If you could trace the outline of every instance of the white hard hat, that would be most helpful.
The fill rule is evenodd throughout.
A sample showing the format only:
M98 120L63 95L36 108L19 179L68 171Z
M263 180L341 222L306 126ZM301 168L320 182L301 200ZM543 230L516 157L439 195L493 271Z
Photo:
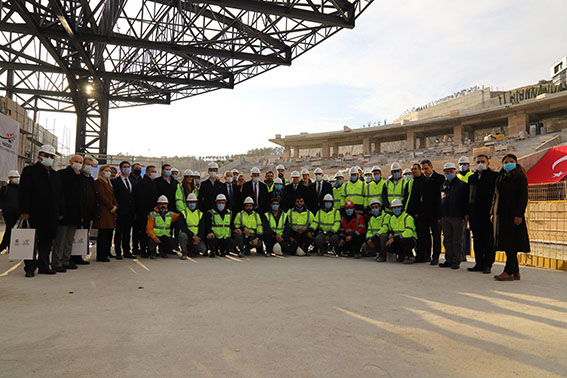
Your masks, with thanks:
M326 194L323 199L323 201L334 201L333 196L330 194Z
M358 174L359 172L358 173L358 169L355 165L355 167L352 167L350 170L350 174Z
M294 171L291 173L291 177L294 178L298 178L300 177L300 173L298 171Z
M452 169L456 169L456 165L452 162L448 162L444 164L443 170Z
M195 177L199 177L199 178L201 177L201 173L198 171L193 171L193 176Z
M392 163L390 169L391 171L400 170L402 169L401 165L397 162L393 162L395 163Z
M309 171L308 170L304 168L303 170L302 168L301 175L309 174Z
M280 244L278 243L277 243L272 247L272 251L277 255L282 255L282 249Z
M364 168L364 175L368 174L372 174L372 170L370 168L366 168L365 170Z
M403 205L402 201L398 199L394 199L391 203L391 207L402 207Z
M467 156L463 156L459 158L458 164L470 164L470 161L468 157Z
M219 201L223 200L226 201L226 196L223 194L219 194L216 196L216 200L214 201Z
M304 256L306 255L304 250L300 247L297 247L296 251L296 255L299 256Z
M168 204L169 202L166 196L164 195L160 195L157 200L157 203L160 204Z
M356 169L360 171L361 170L363 169L361 167L357 165L356 168Z
M184 169L183 176L186 177L192 176L194 175L192 170L188 169L186 169L185 171Z
M376 171L380 171L381 173L381 167L376 165L377 166L373 166L372 168L372 172Z
M410 173L410 174L412 173L411 169L407 168L403 170L403 173L404 175Z
M216 162L212 162L208 164L208 169L218 169L219 167L217 163Z
M336 181L336 175L332 176L329 178L329 181L333 182Z
M279 178L275 178L274 180L274 184L283 184L282 180L278 177Z
M174 167L172 167L171 170L171 172L180 172L179 169L178 169Z
M370 202L370 206L375 205L373 204L377 204L381 205L381 203L379 199L375 198L373 198Z
M18 171L16 170L11 170L9 171L8 172L8 176L9 178L14 177L20 177L20 175Z
M314 174L322 174L323 172L323 170L322 169L318 167L318 169L317 167L314 171Z
M246 197L243 203L246 204L254 204L254 200L250 197L248 197L250 196ZM217 199L218 201L218 198Z
M260 169L256 167L253 167L251 170L251 174L260 174Z
M38 152L39 153L43 152L44 153L52 155L54 155L56 154L56 150L55 149L52 145L46 144L45 144L41 146Z
M279 164L278 166L277 164L276 170L285 170L285 166L283 164Z
M326 173L324 176L323 174L323 179L324 181L328 181L329 179L329 177Z
M239 174L239 171L235 168L234 170L233 168L231 172L234 174L237 173L235 174Z
M344 174L340 171L339 171L335 174L335 178L342 177L344 178Z
M186 201L189 202L196 202L198 200L195 194L193 193L191 193L187 196Z

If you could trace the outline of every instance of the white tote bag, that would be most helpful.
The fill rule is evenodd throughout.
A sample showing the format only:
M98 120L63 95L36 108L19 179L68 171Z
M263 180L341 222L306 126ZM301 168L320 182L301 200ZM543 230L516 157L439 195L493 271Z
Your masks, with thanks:
M12 230L10 243L9 256L9 260L35 260L35 254L36 230L29 228L29 222L20 218Z
M71 255L78 256L84 256L89 254L89 236L88 229L77 229L75 232L72 247Z

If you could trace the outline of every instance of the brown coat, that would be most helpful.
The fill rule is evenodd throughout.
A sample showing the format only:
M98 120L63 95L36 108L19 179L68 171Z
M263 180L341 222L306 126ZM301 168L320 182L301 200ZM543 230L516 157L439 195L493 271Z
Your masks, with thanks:
M113 188L111 184L101 179L96 179L95 183L98 194L98 198L100 205L100 217L94 223L93 227L97 229L112 229L116 228L116 213L112 214L110 211L114 206L118 206L117 202L115 198Z

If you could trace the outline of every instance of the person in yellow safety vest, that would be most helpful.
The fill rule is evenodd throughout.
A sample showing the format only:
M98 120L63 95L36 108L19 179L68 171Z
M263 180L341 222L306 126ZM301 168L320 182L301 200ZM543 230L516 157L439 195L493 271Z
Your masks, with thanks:
M392 213L391 204L393 200L398 199L403 203L405 203L407 198L407 187L406 183L402 178L402 167L398 162L394 162L391 166L391 176L383 186L382 200L381 202L383 205L384 210L391 214Z
M315 216L316 235L314 241L315 246L318 250L319 256L329 252L329 246L337 250L339 239L338 233L341 223L341 217L340 210L333 207L334 203L333 196L330 194L326 194L323 199L323 208L318 211Z
M182 181L178 187L175 194L175 206L178 212L181 212L188 207L187 206L186 199L189 194L192 193L193 183L193 173L190 169L186 169L183 173L183 177Z
M146 227L146 231L148 238L148 251L151 259L155 259L158 244L159 246L160 257L167 258L169 253L172 253L174 248L178 245L174 238L173 240L171 231L173 223L177 222L179 215L168 210L168 205L169 201L165 195L161 195L157 200L157 204L153 211L149 213Z
M367 184L371 183L373 181L372 172L370 168L365 168L364 171L364 182Z
M283 251L287 251L287 245L284 238L283 239L286 218L286 214L281 209L281 197L275 195L271 200L271 210L265 213L262 239L266 247L266 252L269 256L273 253L277 255L283 255ZM275 178L276 186L279 179L281 186L281 179Z
M335 174L335 185L333 188L334 208L340 210L344 205L345 200L343 195L344 191L343 184L344 180L344 176L340 171Z
M187 207L180 211L178 240L181 247L182 253L181 259L185 261L188 257L195 257L199 255L199 253L206 253L206 246L204 242L204 235L203 214L197 207L197 197L192 192L186 197Z
M463 156L459 159L458 163L460 169L457 175L458 178L462 181L468 184L469 177L473 175L473 172L471 172L470 167L470 161L468 157L464 156Z
M302 256L308 255L308 249L313 241L313 235L315 230L314 215L306 208L304 199L302 195L298 194L295 201L295 206L286 213L286 221L284 229L284 238L288 244L287 254Z
M257 255L263 254L263 247L262 238L263 230L261 217L258 213L254 211L254 200L250 197L246 197L243 203L245 208L234 217L234 227L235 237L239 250L238 256L241 257L251 254L251 249L255 247Z
M271 193L274 189L274 175L273 171L269 170L268 170L265 175L265 179L264 182L266 185L268 189L268 193Z
M332 175L334 176L328 177L328 181L333 189L336 187L336 176Z
M412 264L415 260L413 253L413 248L415 247L417 237L414 219L403 210L404 205L400 199L394 199L391 204L392 211L393 213L390 219L388 229L389 234L388 239L385 244L385 247L389 248L394 253L398 255L398 261L402 262L405 264Z
M380 166L373 166L371 171L373 180L367 184L366 188L365 199L364 197L365 203L365 208L369 208L372 200L375 199L381 201L382 199L383 188L386 182L387 181L382 179L382 174Z
M213 258L218 255L223 257L235 249L235 243L232 237L232 224L231 220L232 214L226 205L227 200L225 194L218 194L215 199L215 207L206 213L204 223L205 231L209 252L209 257Z
M359 172L356 166L350 169L350 181L344 184L343 195L343 203L349 200L353 202L355 206L355 210L358 214L362 215L364 210L364 203L366 184L359 179Z
M290 180L286 179L285 176L285 167L283 164L279 164L276 168L277 173L277 177L281 179L284 187L287 185L291 184Z
M376 256L376 262L386 262L386 250L385 245L388 238L388 228L391 216L381 210L381 203L376 197L370 201L370 216L367 227L366 240L362 247L363 255L372 257Z

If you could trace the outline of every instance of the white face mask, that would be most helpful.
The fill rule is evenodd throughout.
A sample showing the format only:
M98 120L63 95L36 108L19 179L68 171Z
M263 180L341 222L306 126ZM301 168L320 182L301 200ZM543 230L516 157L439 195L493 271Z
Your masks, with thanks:
M54 159L49 157L41 157L41 164L47 167L51 167L53 165Z
M90 165L86 165L83 167L83 171L87 174L90 175L92 172L93 168L94 167Z
M316 174L318 175L315 175L316 182L317 181L319 182L322 181L322 175Z
M71 166L74 171L78 173L82 167L82 163L77 162L73 162L71 165Z
M213 179L217 177L217 172L213 171L209 172L209 174L210 178L214 178Z
M226 182L230 184L231 183L233 182L233 177L231 176L227 177L226 178Z
M109 179L111 175L111 171L107 171L103 172L103 177L108 179L108 177Z
M19 185L20 181L20 178L18 177L13 178L11 179L11 183L14 184Z
M150 174L150 178L153 180L159 177L158 174L158 172L151 172Z
M484 163L478 163L477 166L477 170L482 171L486 170L487 169L487 165Z
M261 180L260 179L259 177L253 177L252 181L254 182L252 183L257 183Z

